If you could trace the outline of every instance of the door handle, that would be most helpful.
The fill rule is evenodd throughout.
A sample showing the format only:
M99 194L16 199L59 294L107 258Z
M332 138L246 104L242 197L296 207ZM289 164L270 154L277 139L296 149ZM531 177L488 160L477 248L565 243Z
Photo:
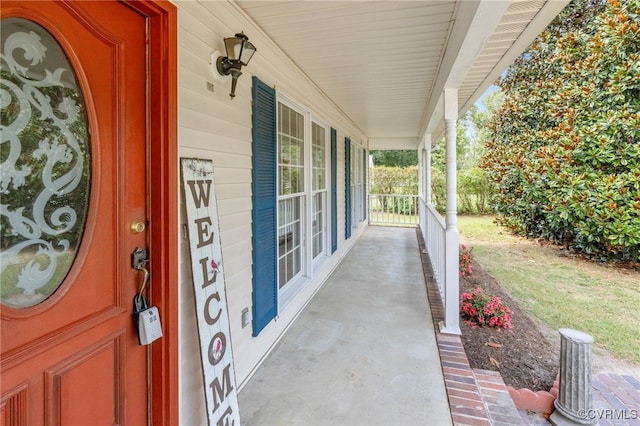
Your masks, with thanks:
M131 255L132 268L143 272L143 278L142 283L138 292L134 297L133 304L133 313L134 321L138 335L138 343L141 345L147 345L163 336L159 315L158 308L154 306L149 306L145 297L144 292L148 282L150 274L146 267L148 260L148 252L138 246Z
M140 297L142 295L148 282L149 278L149 272L146 267L149 260L147 251L140 247L136 247L131 254L131 258L132 268L138 270L143 271L143 280L139 292L138 291Z

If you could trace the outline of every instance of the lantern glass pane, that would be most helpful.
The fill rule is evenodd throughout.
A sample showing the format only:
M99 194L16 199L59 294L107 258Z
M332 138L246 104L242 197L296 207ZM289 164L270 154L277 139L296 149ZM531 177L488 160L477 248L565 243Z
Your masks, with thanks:
M256 51L255 47L249 42L245 41L244 47L241 53L241 56L240 61L243 65L247 65Z
M242 38L231 37L231 38L224 38L226 53L227 51L227 57L231 60L238 60L241 52L242 44Z

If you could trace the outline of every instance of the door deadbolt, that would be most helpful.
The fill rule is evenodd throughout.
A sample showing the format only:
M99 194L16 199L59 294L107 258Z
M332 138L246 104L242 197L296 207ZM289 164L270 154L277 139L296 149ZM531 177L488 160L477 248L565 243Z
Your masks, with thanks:
M142 221L136 221L131 224L131 229L132 233L142 233L145 229L146 227L144 222Z
M136 247L136 248L131 254L131 263L133 268L137 270L145 270L146 265L149 260L147 251L140 247Z

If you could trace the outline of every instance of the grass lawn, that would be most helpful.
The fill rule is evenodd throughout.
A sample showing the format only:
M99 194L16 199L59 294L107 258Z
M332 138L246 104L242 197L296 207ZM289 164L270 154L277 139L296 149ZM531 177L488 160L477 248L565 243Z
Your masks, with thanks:
M459 216L460 242L472 247L476 261L504 287L518 302L521 308L534 317L554 328L571 328L586 332L594 337L596 345L602 346L616 356L640 364L640 271L617 268L576 258L554 246L542 245L535 241L516 237L494 224L492 217Z

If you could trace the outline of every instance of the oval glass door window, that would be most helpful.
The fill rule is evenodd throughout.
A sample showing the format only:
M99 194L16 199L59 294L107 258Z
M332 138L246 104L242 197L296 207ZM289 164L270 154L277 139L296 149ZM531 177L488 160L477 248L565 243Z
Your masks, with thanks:
M0 150L0 276L2 305L18 309L32 307L47 299L61 286L73 263L81 241L87 216L90 187L90 143L85 103L72 66L61 47L49 32L35 22L19 18L8 18L1 21L1 46L0 118L2 126Z

